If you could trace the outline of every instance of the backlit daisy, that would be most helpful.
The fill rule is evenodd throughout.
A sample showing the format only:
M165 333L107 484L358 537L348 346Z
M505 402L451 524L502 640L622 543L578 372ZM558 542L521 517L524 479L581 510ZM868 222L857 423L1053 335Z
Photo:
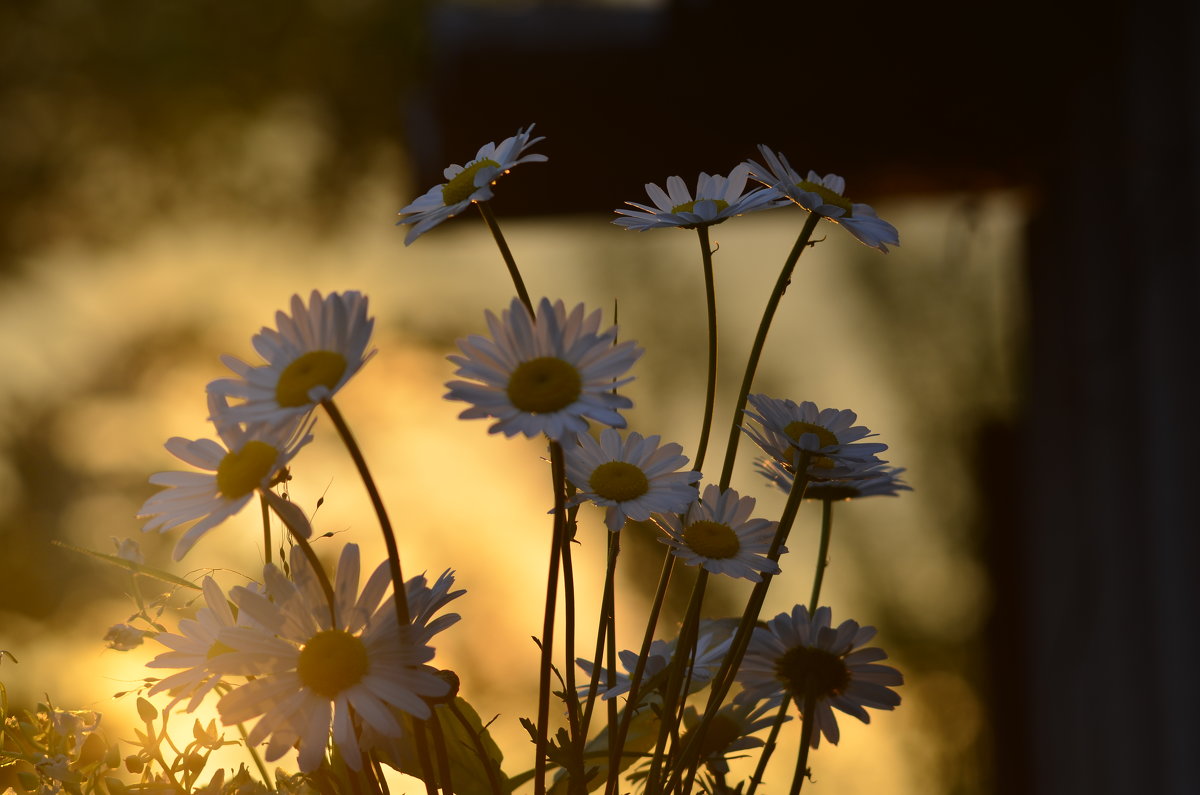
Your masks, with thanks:
M710 771L721 774L729 774L728 756L736 752L764 746L763 740L752 735L771 726L774 722L781 702L777 698L760 703L730 703L721 707L711 721L704 735L698 756ZM694 707L688 706L685 711L683 718L686 729L682 742L688 742L688 735L699 722L699 715ZM791 720L790 716L785 716L784 722Z
M615 344L616 326L600 333L600 311L585 316L582 303L568 314L562 301L540 300L535 321L517 298L499 319L490 311L485 314L492 339L475 334L457 343L463 354L447 357L458 366L455 374L470 380L449 382L446 398L474 404L459 414L460 418L496 418L488 432L513 436L521 432L528 437L544 434L557 441L588 429L587 418L619 428L626 424L618 410L631 407L633 402L613 391L633 379L623 375L643 352L631 340Z
M751 517L756 502L753 497L742 497L732 489L722 492L718 486L710 484L705 487L701 500L692 503L682 522L678 513L661 513L654 519L666 535L661 541L668 544L676 556L688 565L699 565L711 572L757 582L761 580L761 572L780 573L779 566L766 556L778 526L777 522Z
M743 164L734 168L728 177L700 173L694 200L683 180L677 176L668 177L666 192L653 182L644 186L655 206L650 206L634 202L626 202L637 210L615 209L616 213L624 217L616 219L613 223L631 230L644 231L649 229L674 227L687 229L718 224L733 216L777 206L783 196L772 188L758 188L744 193L750 166Z
M166 532L186 523L198 520L180 539L174 550L174 559L180 561L202 535L242 509L258 490L270 488L281 476L288 463L312 437L307 433L308 426L253 423L244 426L228 418L228 406L223 396L209 393L209 408L223 445L208 439L192 440L172 436L164 445L175 457L205 472L163 472L150 476L150 482L167 488L151 496L137 513L138 518L149 518L142 531Z
M252 338L253 347L266 361L266 365L252 366L232 356L222 356L222 360L237 376L213 381L207 386L210 392L243 401L230 407L226 413L232 419L244 422L268 422L283 423L308 413L316 404L337 392L375 352L367 350L374 322L367 314L367 298L360 292L331 293L324 297L314 289L306 306L299 294L291 298L291 316L281 311L276 313L276 329L264 328Z
M578 444L565 448L566 476L578 491L569 504L578 504L589 501L606 508L605 524L612 533L621 530L627 520L647 521L653 513L682 512L696 497L695 483L701 478L701 473L694 471L680 471L688 462L679 444L671 443L660 446L658 435L643 438L638 432L631 432L624 441L616 430L608 428L601 432L599 441L586 434L578 435Z
M810 620L806 606L796 606L790 614L783 613L755 630L737 676L744 689L736 699L741 703L788 694L800 710L811 695L816 701L811 746L818 747L822 735L836 745L840 735L833 707L866 723L871 719L865 708L892 710L900 703L900 697L890 688L903 684L903 676L894 668L876 663L888 657L881 648L864 646L876 634L873 627L863 627L849 619L833 629L829 607L820 607Z
M437 185L400 211L401 219L397 224L413 224L405 239L405 245L409 245L420 235L460 212L472 203L490 200L493 196L491 187L503 175L516 165L528 162L546 162L547 156L539 154L523 154L525 150L544 138L531 138L533 124L498 144L490 142L479 149L475 158L464 166L452 165L443 171L447 182Z
M226 725L258 718L246 741L253 746L268 740L265 758L273 762L298 744L300 771L311 772L322 763L331 734L344 761L354 769L360 769L359 720L384 736L397 736L403 730L391 707L421 719L431 714L423 697L444 695L449 686L424 665L433 658L433 651L411 631L400 631L391 600L386 598L390 576L385 562L378 567L359 594L359 553L356 545L346 544L339 559L334 584L336 620L331 620L330 608L305 558L295 548L290 560L294 583L271 563L263 569L269 598L246 588L235 587L230 594L240 610L248 612L261 626L224 628L219 639L232 650L213 659L217 671L254 677L222 697L217 706Z
M793 472L798 464L801 450L811 454L812 464L820 468L833 469L840 465L877 461L876 454L888 448L885 444L858 441L875 435L865 426L853 426L858 416L851 410L818 409L814 403L807 401L798 404L790 400L780 400L759 394L749 396L750 409L745 410L745 416L757 422L760 428L744 425L743 430L763 451Z
M170 649L146 664L150 668L183 669L160 680L149 689L149 696L168 691L173 697L169 708L184 699L189 700L184 710L191 712L201 703L202 699L223 680L213 669L210 662L217 656L231 650L217 639L223 628L254 622L249 613L242 612L235 618L224 593L211 577L205 577L202 587L205 606L200 608L193 619L184 619L179 622L178 633L159 633L155 639Z
M736 621L722 620L700 620L696 651L688 678L688 693L696 692L706 687L718 671L728 648L729 636ZM655 676L663 675L674 654L678 639L667 640L657 639L651 643L643 671L642 685L648 684ZM606 700L628 692L631 685L631 675L637 669L638 653L631 650L618 652L618 658L625 671L617 671L615 685L605 688L607 674L602 671L600 680L602 699ZM594 670L592 662L583 658L577 658L576 663L591 677ZM579 687L581 696L585 694L589 686L586 682Z
M905 469L887 466L886 462L878 461L864 467L847 467L832 471L846 473L829 477L812 477L807 485L804 498L840 501L873 496L898 496L900 491L912 491L911 487L904 483L899 477ZM784 492L790 492L794 479L794 473L774 459L761 459L756 462L756 469ZM815 470L810 467L810 477Z
M841 225L862 243L887 253L887 245L899 245L898 232L891 224L879 218L870 205L852 202L844 196L845 180L833 173L822 177L810 170L803 178L791 166L783 154L774 152L763 144L758 147L765 160L765 166L752 160L746 162L751 177L765 185L774 188L805 209Z

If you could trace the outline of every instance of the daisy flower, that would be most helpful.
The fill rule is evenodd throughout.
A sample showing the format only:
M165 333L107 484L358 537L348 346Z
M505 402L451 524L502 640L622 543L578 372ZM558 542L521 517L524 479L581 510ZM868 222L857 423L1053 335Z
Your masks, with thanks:
M631 340L616 344L616 326L600 333L600 311L585 316L582 303L568 314L562 301L541 300L534 319L517 298L499 319L490 311L485 314L493 339L474 335L457 343L463 354L447 357L458 366L455 374L471 380L448 382L446 399L465 401L474 405L460 413L460 418L496 417L488 432L531 437L544 433L555 441L588 429L586 417L617 428L626 425L618 410L631 407L633 402L613 391L633 379L621 377L643 352Z
M235 373L236 377L215 380L208 385L208 392L243 401L224 412L232 419L244 422L286 423L311 411L315 405L336 393L375 352L367 350L374 322L367 314L367 298L359 292L332 293L324 297L314 289L306 306L298 294L291 298L291 316L281 311L276 313L276 329L264 328L252 338L252 346L266 361L265 365L253 366L229 355L222 356L222 362Z
M811 453L813 466L832 470L841 465L852 465L878 461L876 454L888 448L885 444L858 441L875 435L865 426L853 426L858 416L851 410L818 409L814 403L807 401L798 404L790 400L779 400L760 394L748 396L752 409L745 410L745 416L758 422L760 429L743 425L743 430L764 452L794 473L801 451Z
M773 575L780 573L779 565L766 556L778 526L778 522L750 518L757 500L752 497L742 497L733 489L723 491L713 483L705 487L701 500L692 503L682 521L678 513L664 513L656 516L656 522L667 537L658 539L669 545L675 555L688 565L698 565L711 572L759 582L763 571Z
M830 743L837 744L840 735L833 707L868 724L870 717L865 708L892 710L900 703L900 697L890 688L903 684L903 676L894 668L876 663L888 657L881 648L864 646L876 634L873 627L863 627L849 619L833 629L830 608L821 606L810 619L806 606L797 605L790 614L782 613L762 627L756 628L737 676L744 689L735 700L740 702L789 695L801 710L810 696L816 700L811 746L817 748L822 734Z
M166 532L186 523L198 520L179 540L174 551L174 560L179 561L204 534L241 510L258 490L267 490L281 478L288 463L311 438L306 425L278 426L255 422L245 426L227 417L229 409L224 397L209 392L209 408L222 444L208 439L192 440L173 436L164 446L179 459L206 472L161 472L150 477L150 483L168 487L146 500L136 516L149 519L142 530Z
M731 217L749 212L779 206L782 194L770 187L760 188L745 192L745 184L749 175L749 165L743 164L734 168L728 177L700 173L694 200L682 178L675 176L668 178L666 192L653 182L644 186L655 206L650 206L634 202L626 202L637 210L615 209L616 214L625 216L612 221L617 225L636 231L672 227L689 229L718 224Z
M752 735L774 724L781 700L776 698L758 704L748 703L730 703L721 707L711 721L702 739L699 751L700 758L711 772L724 775L730 772L727 757L732 753L765 746L765 741ZM695 707L688 706L683 717L686 730L682 742L686 743L688 734L701 720ZM791 720L790 716L785 716L784 722Z
M531 138L533 124L498 144L490 142L479 149L475 158L464 166L452 165L443 171L447 182L437 185L400 211L401 220L397 224L413 224L405 239L405 246L409 245L420 235L459 213L472 203L490 200L493 196L491 188L500 177L519 164L529 162L546 162L547 156L539 154L523 154L525 150L544 138Z
M853 203L844 196L845 180L834 173L822 177L810 170L803 178L791 166L783 154L774 152L763 144L758 146L766 162L766 166L752 160L746 162L751 177L767 186L772 187L805 209L843 226L860 242L886 253L888 245L899 245L898 232L891 224L879 218L873 208L863 203Z
M217 706L225 725L258 719L246 741L253 746L268 740L265 758L273 762L298 745L300 771L311 772L321 764L331 735L346 763L357 771L361 764L358 721L385 736L398 736L403 729L392 708L424 720L431 712L424 698L443 695L449 686L425 666L434 653L415 633L400 630L391 601L386 598L390 577L386 562L377 567L359 594L359 553L356 545L347 544L340 555L333 587L335 620L306 558L294 547L290 562L295 583L271 563L263 569L268 597L244 587L234 588L230 595L240 610L248 612L261 626L225 628L218 638L232 650L212 660L216 671L255 677L223 696Z
M847 467L839 471L843 473L830 477L815 477L808 482L804 498L840 501L872 496L898 496L900 491L912 491L911 487L904 483L899 477L905 469L886 466L886 462L878 461L859 469ZM755 463L758 471L783 491L790 492L794 479L794 473L774 459L760 459ZM810 467L810 476L814 473Z
M699 629L696 651L692 664L689 681L689 693L697 692L707 686L718 671L727 651L732 622L728 620L702 620ZM663 673L673 657L678 639L667 640L657 639L651 643L643 671L642 686L654 677ZM618 652L618 658L625 671L616 673L616 683L601 692L602 699L607 700L628 692L631 685L631 677L637 666L638 653L631 650ZM594 667L592 661L577 657L576 661L589 677L593 675ZM579 687L581 697L586 694L589 684L584 684ZM602 685L606 682L606 673L602 671L600 680ZM643 697L647 691L642 688Z
M149 689L148 696L167 691L173 696L168 709L185 699L189 701L184 711L190 712L196 709L206 695L222 682L221 676L212 669L211 661L220 654L232 651L229 647L220 642L219 635L223 628L254 623L249 614L241 611L236 619L224 593L211 577L205 577L202 588L205 605L197 611L194 618L180 620L177 633L159 633L155 639L170 649L146 663L149 668L183 669L160 680Z
M671 443L660 446L658 435L643 438L638 432L631 432L623 442L617 430L605 428L597 441L587 433L577 436L578 444L565 449L566 476L579 492L568 503L573 506L589 500L606 509L605 524L612 533L621 530L627 520L647 521L652 513L681 512L696 498L694 485L701 477L700 471L680 471L688 462L679 444Z

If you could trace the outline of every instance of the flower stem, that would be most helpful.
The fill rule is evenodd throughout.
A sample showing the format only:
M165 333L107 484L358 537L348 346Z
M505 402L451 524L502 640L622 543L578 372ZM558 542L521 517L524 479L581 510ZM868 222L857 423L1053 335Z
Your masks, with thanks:
M284 524L294 540L299 547L318 581L326 598L330 614L330 629L337 629L340 623L337 615L335 594L327 573L304 534L289 522L285 512L276 508L276 514Z
M599 617L597 624L597 635L593 659L593 669L585 704L583 717L580 729L582 736L587 737L595 701L598 695L600 679L606 669L602 663L607 639L611 639L613 635L615 590L615 575L616 565L620 550L620 533L608 532L607 564ZM612 687L616 684L610 680L608 686ZM613 735L613 727L610 727L610 739ZM572 661L568 657L568 665Z
M798 795L808 774L807 761L816 721L815 714L817 695L811 690L806 694L802 718L803 720L797 762L789 795Z
M706 294L708 337L708 351L705 408L697 454L693 469L702 470L710 435L714 410L717 373L717 323L715 289L713 270L712 253L707 226L698 226L697 230L701 249Z
M819 598L825 571L828 564L828 553L832 528L832 501L828 499L823 499L822 520L819 547L812 591L808 608L809 617L814 615L819 603Z
M380 494L361 451L341 413L331 399L327 398L320 402L337 430L351 457L366 488L378 519L388 555L389 566L393 588L393 598L399 627L406 627L410 622L410 616L405 585L401 569L400 558L394 532Z
M767 764L776 746L778 734L787 717L787 710L791 703L790 696L785 694L781 703L775 719L761 753L745 795L754 795L763 778Z
M647 621L647 626L635 668L630 677L630 686L627 696L626 705L615 740L611 745L609 765L609 777L606 788L606 795L615 795L619 790L619 757L623 752L625 742L633 719L639 705L640 689L650 648L654 638L654 633L665 599L667 589L675 563L676 557L668 551L665 555L663 567Z
M681 778L684 770L690 768L691 777L700 763L699 752L705 735L733 681L738 667L743 659L773 576L763 571L761 580L754 586L742 617L718 672L713 678L708 701L704 713L696 726L689 734L687 742L678 758L673 780ZM800 451L795 478L767 556L772 562L777 562L796 516L809 480L807 472L813 455L807 451Z
M550 692L551 686L553 641L559 569L565 532L565 473L564 454L560 443L552 440L550 446L554 513L551 550L546 592L545 611L541 644L537 728L537 735L535 743L535 770L534 779L535 795L545 795L547 790L545 778L547 763L546 750L548 745Z
M272 561L272 547L270 525L269 519L270 515L269 505L265 496L260 493L260 503L263 531L264 563L269 565Z
M780 273L774 288L770 296L753 343L734 410L719 487L724 490L729 487L737 451L737 444L744 410L771 323L780 301L790 282L795 265L810 239L820 216L809 212L808 218L793 247Z
M507 244L488 202L475 202L485 222L492 233L512 279L519 298L531 315L535 314L533 306L514 258Z

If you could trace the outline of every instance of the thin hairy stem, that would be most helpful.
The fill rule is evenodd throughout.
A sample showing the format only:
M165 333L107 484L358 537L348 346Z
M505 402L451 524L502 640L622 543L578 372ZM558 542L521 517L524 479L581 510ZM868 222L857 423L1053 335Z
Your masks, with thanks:
M518 297L532 316L534 312L533 306L514 258L507 244L488 202L474 202L492 234L503 258L514 284Z
M828 552L830 543L832 527L832 501L824 498L822 509L822 519L818 553L811 595L808 607L809 616L813 616L819 604L819 599L825 571L828 564Z
M698 448L693 469L702 471L708 445L714 411L717 376L717 322L715 288L713 269L712 254L707 226L698 226L697 230L701 249L707 309L708 348L705 405Z
M737 451L737 444L745 406L772 321L781 299L789 284L796 263L803 252L820 217L810 212L808 218L780 273L763 314L749 357L737 400L735 404L719 486L723 491L729 487Z
M553 531L547 585L539 671L539 692L534 783L536 795L545 795L547 790L545 778L547 764L546 751L548 745L553 643L559 570L566 525L565 496L565 474L564 455L561 444L556 441L550 441L550 450L554 507Z

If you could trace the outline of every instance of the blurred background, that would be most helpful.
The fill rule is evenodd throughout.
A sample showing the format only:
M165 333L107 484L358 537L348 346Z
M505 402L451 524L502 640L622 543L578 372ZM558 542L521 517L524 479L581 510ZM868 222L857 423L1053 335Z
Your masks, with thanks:
M135 717L131 698L156 643L125 653L104 648L103 634L134 611L127 577L54 541L113 553L113 539L136 537L150 562L195 580L211 571L227 586L261 574L253 511L207 535L181 565L169 562L175 536L142 536L134 513L153 491L148 475L178 464L161 446L169 436L209 437L203 385L224 374L219 354L251 358L250 337L298 292L359 289L371 296L379 353L340 398L399 526L406 573L458 571L462 623L439 638L439 661L463 675L463 694L494 727L513 774L525 768L531 749L516 720L531 713L548 520L542 445L493 437L441 398L455 338L483 331L483 310L506 307L513 290L489 234L472 212L405 246L395 213L480 147L534 122L549 163L522 165L500 183L494 205L532 293L620 312L621 334L647 347L632 388L631 428L696 448L703 387L703 294L695 236L675 229L633 234L611 225L612 211L673 174L726 173L766 142L801 168L843 174L853 200L867 202L900 230L901 246L885 256L824 223L826 239L803 256L767 345L756 391L858 411L916 491L839 506L825 599L836 617L879 626L879 641L905 673L904 704L865 726L843 720L843 742L812 757L817 787L843 793L1194 792L1187 756L1196 739L1197 524L1189 509L1197 395L1194 314L1198 307L1197 11L1183 2L1089 4L1086 11L1019 0L993 12L950 2L849 8L752 1L400 3L377 0L96 4L53 0L0 7L0 646L21 661L0 660L10 702L100 709L115 736ZM717 444L760 312L804 215L790 207L741 218L713 229L723 348ZM360 483L322 422L318 441L295 466L291 497L316 516L317 530L383 554ZM648 533L625 532L622 564L621 645L634 647L661 552ZM593 616L605 541L599 513L584 511L580 539L581 615ZM733 483L772 516L784 502L753 470L747 447ZM792 557L810 562L819 517L808 511L793 532ZM783 612L808 591L806 562L793 589L777 587L764 613ZM746 590L733 586L713 593L710 613L736 612ZM169 625L187 612L186 595L175 595L163 615ZM768 783L787 781L795 739Z

